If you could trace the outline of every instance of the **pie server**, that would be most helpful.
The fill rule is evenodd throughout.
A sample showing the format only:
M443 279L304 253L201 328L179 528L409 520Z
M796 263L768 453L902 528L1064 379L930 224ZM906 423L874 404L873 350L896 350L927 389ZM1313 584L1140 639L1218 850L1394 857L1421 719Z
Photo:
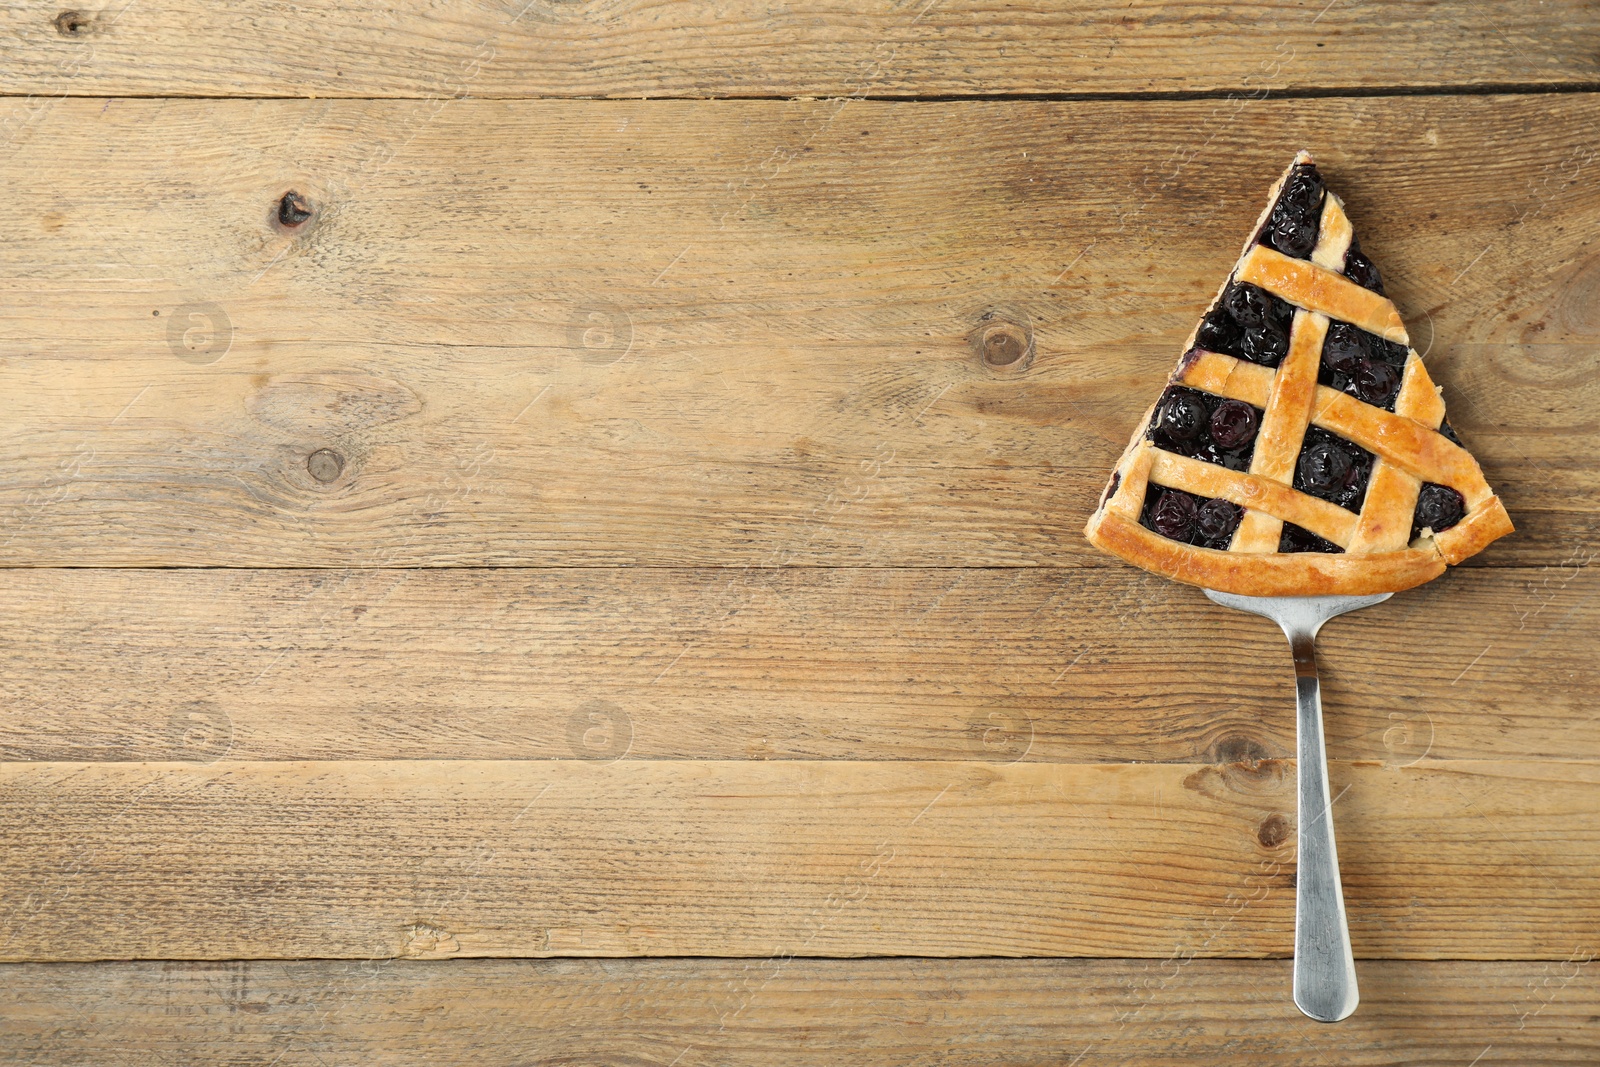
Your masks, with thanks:
M1320 689L1315 659L1314 639L1323 624L1336 616L1385 601L1392 595L1297 597L1256 597L1205 590L1207 597L1221 605L1259 615L1276 622L1288 638L1296 670L1298 795L1297 800L1298 852L1293 989L1293 1001L1305 1015L1320 1022L1336 1022L1351 1016L1358 1003L1358 988L1337 859L1323 731Z

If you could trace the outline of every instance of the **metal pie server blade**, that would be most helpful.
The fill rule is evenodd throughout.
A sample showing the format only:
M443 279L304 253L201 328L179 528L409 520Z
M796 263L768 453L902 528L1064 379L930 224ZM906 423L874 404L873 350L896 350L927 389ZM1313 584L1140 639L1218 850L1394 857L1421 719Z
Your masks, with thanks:
M1358 989L1339 872L1332 817L1314 640L1323 623L1339 615L1383 602L1393 594L1311 597L1255 597L1206 590L1207 597L1221 605L1259 615L1276 622L1289 640L1297 677L1298 857L1293 985L1293 1001L1305 1015L1320 1022L1337 1022L1353 1014L1359 1000Z

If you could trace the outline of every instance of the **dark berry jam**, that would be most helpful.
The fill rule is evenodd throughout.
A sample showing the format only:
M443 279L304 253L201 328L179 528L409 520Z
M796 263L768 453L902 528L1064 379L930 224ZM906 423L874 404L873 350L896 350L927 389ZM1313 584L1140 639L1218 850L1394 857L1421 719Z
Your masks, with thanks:
M1249 283L1230 282L1215 304L1203 318L1196 334L1196 346L1207 350L1229 355L1276 368L1287 353L1290 329L1293 317L1293 305Z
M1175 384L1166 389L1157 404L1146 437L1160 449L1240 471L1248 470L1263 411L1250 405Z
M1353 235L1345 259L1344 276L1362 287L1382 295L1384 291L1380 275L1375 265L1361 251L1358 242Z
M1375 457L1372 453L1319 427L1308 427L1297 462L1293 484L1295 489L1331 502L1356 513L1360 510Z
M1243 516L1243 509L1228 501L1216 498L1208 499L1179 490L1152 485L1148 489L1140 520L1142 525L1172 540L1201 547L1226 551Z
M1292 170L1285 182L1259 238L1260 242L1289 256L1304 259L1309 257L1317 242L1325 188L1314 164L1298 164Z
M1447 420L1444 420L1440 426L1438 432L1448 440L1460 447L1464 447L1460 439Z
M1326 540L1295 524L1285 522L1280 539L1279 553L1304 552L1343 553L1343 549L1331 542Z
M1110 481L1100 501L1100 507L1104 507L1115 494L1120 484L1120 471L1113 471Z
M1367 403L1392 411L1398 394L1408 353L1406 347L1360 329L1350 323L1334 322L1329 325L1324 341L1318 377L1319 383L1349 394Z
M1457 525L1465 515L1465 502L1461 494L1453 488L1437 483L1424 483L1420 491L1414 515L1411 535L1414 540L1423 528L1431 529L1436 534Z

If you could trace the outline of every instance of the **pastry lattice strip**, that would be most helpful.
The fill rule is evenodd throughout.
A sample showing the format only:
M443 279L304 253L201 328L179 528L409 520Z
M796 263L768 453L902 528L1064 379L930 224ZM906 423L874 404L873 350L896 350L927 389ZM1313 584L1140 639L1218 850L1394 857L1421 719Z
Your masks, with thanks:
M1261 595L1378 592L1420 584L1512 529L1508 517L1469 452L1440 433L1445 405L1409 340L1396 306L1381 294L1363 287L1341 274L1354 234L1337 196L1326 192L1315 245L1306 261L1254 242L1293 166L1275 188L1231 279L1259 287L1294 306L1287 353L1275 368L1191 347L1171 381L1222 398L1241 401L1264 410L1248 472L1166 451L1145 438L1154 407L1135 434L1087 531L1092 542L1158 573L1214 588ZM1324 338L1333 319L1408 348L1392 413L1318 382ZM1245 511L1226 553L1173 541L1139 524L1140 509L1151 486L1231 501ZM1310 425L1367 449L1375 457L1359 513L1294 488L1295 467ZM1408 546L1413 516L1423 482L1437 482L1460 492L1467 512L1461 521L1446 531L1427 531ZM1285 521L1301 527L1343 549L1339 554L1277 552ZM1310 163L1309 153L1300 153L1295 164Z

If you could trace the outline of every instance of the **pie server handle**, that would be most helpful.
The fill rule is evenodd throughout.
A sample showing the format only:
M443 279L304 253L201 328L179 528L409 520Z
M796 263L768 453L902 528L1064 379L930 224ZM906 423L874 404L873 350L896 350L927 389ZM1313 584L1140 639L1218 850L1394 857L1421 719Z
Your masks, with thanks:
M1314 1021L1337 1022L1349 1017L1357 1007L1359 995L1340 877L1333 825L1314 639L1324 622L1341 614L1387 600L1390 595L1319 597L1253 597L1207 590L1205 594L1217 603L1274 620L1288 637L1295 665L1297 698L1298 842L1293 999L1298 1008Z
M1339 1022L1353 1013L1358 1003L1358 987L1339 870L1326 759L1319 682L1315 660L1314 632L1286 628L1295 662L1297 699L1298 841L1293 999L1304 1015L1321 1022Z

